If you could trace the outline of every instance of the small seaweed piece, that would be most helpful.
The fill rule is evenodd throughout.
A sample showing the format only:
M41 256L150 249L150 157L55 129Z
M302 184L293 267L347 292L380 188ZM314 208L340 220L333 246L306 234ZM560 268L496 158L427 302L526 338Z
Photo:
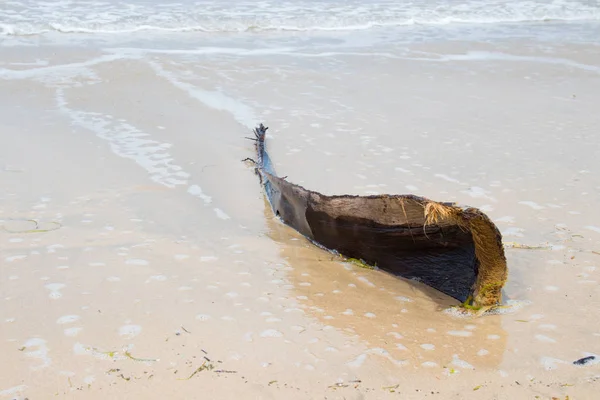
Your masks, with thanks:
M126 381L130 381L131 377L125 377L123 374L122 372L120 375L117 376L119 377Z
M347 387L350 385L342 383L340 382L338 382L334 384L327 387L330 388L335 389Z
M207 366L207 361L204 362L204 363L193 372L192 373L189 377L185 378L178 378L178 380L189 380L193 377L198 373L205 370L211 370L215 367L211 364L208 364Z
M361 259L351 258L345 258L344 261L347 262L351 263L361 268L373 270L376 268L376 265L369 265L368 263Z
M391 386L382 387L383 390L388 390L392 393L393 393L398 389L400 385L398 384Z
M35 225L33 229L19 230L12 230L8 229L4 224L0 226L1 229L8 233L16 233L20 234L27 233L44 233L56 230L62 227L62 226L59 222L51 221L48 223L56 225L54 228L44 229L39 229L39 222L35 220L31 219L24 219L23 221L27 222L31 222Z
M271 385L278 382L277 380L273 380L269 382L268 385L268 386L272 386Z
M479 390L479 389L483 386L479 385L475 387L474 386L473 391L475 391Z
M130 359L135 361L146 362L154 362L159 360L157 359L141 358L133 357L129 351L125 351L124 354L126 357Z
M522 244L514 242L505 242L503 247L510 248L520 249L537 250L548 250L552 248L550 245L537 245L535 246Z

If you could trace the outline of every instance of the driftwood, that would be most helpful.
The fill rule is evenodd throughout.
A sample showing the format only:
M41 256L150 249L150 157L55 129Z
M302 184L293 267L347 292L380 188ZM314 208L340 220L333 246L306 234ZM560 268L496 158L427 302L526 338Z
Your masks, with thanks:
M500 232L489 218L478 209L451 203L443 203L412 195L391 195L359 196L345 195L327 196L288 182L276 174L266 148L265 139L267 128L261 125L254 130L257 154L256 169L274 213L285 223L316 244L347 257L357 259L386 271L406 278L418 280L474 308L490 307L501 303L501 290L507 279L507 266Z

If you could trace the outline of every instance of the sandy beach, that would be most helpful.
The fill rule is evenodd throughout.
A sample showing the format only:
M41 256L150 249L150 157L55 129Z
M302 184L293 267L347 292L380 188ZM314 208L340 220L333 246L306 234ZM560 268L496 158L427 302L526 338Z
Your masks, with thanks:
M489 27L486 40L458 39L451 29L446 40L394 40L392 33L330 32L295 32L282 37L270 32L231 34L201 43L189 32L150 37L80 36L62 33L0 38L0 351L0 399L387 399L593 399L600 386L600 290L598 286L600 261L600 136L600 44L581 39L575 26L559 41L499 36ZM240 160L254 156L251 128L262 122L269 127L269 149L278 172L294 182L326 194L415 194L440 201L452 201L481 208L503 233L509 269L504 314L469 318L451 312L457 301L422 284L353 265L313 245L274 216L251 165ZM573 361L596 354L595 361L579 367ZM539 249L513 248L515 243Z

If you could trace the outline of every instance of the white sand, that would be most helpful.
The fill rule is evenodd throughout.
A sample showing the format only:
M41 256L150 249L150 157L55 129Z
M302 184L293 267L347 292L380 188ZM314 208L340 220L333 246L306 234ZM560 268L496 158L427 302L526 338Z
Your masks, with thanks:
M600 60L597 46L556 47L550 56L537 48L513 43L492 45L458 43L441 47L412 45L409 55L388 48L392 56L295 54L260 56L177 51L101 51L59 47L0 47L0 217L6 231L0 231L0 398L83 398L87 399L236 398L425 398L588 398L598 385L598 364L578 368L571 363L589 353L600 354L599 286L600 236L595 228L600 220L599 136ZM253 154L250 128L261 120L271 127L269 146L278 171L290 180L327 193L404 193L414 189L419 195L482 207L507 234L506 240L532 245L549 242L554 250L507 249L510 274L505 297L523 305L512 313L467 320L442 312L456 301L422 285L340 263L274 219L251 169L239 161ZM26 65L43 59L43 66Z

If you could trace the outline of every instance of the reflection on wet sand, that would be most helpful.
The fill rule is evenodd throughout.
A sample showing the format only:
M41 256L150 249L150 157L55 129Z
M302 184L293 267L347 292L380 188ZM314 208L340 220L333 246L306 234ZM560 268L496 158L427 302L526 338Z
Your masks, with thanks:
M321 321L365 342L370 350L364 355L359 356L354 362L360 364L370 355L381 356L397 366L430 367L444 367L447 374L456 373L455 366L462 369L479 368L497 368L501 362L506 347L507 335L501 326L501 316L493 315L477 318L457 318L442 312L458 302L457 301L419 282L399 278L379 270L369 270L344 261L340 258L317 247L292 229L284 225L273 214L269 205L265 201L265 216L270 237L280 245L282 258L290 265L289 278L297 299L306 306L306 312Z

